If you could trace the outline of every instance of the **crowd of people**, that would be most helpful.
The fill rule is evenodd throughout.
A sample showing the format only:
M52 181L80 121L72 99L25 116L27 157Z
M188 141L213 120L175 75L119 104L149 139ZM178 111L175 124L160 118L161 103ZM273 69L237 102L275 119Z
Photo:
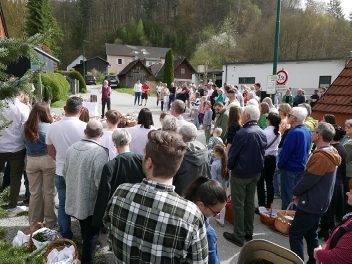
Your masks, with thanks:
M122 116L117 110L111 110L109 100L105 101L109 110L104 114L105 130L100 120L83 118L82 99L74 96L67 100L61 120L54 122L48 104L39 101L29 108L23 101L24 96L21 92L2 113L6 118L13 121L2 133L0 140L0 172L4 169L5 163L12 165L9 173L10 195L8 217L14 217L28 208L17 205L22 175L24 166L28 177L29 205L29 223L31 227L42 221L49 228L55 228L57 223L62 237L72 239L71 217L78 219L83 243L81 263L93 263L101 229L105 227L115 262L177 263L181 262L204 263L220 263L217 248L217 236L209 221L209 217L215 217L220 227L225 225L225 206L230 192L234 217L233 232L223 232L224 238L239 247L253 239L254 217L261 207L271 208L274 198L282 198L281 209L293 208L296 212L289 234L290 249L304 260L303 237L307 243L308 263L349 263L350 257L352 232L350 215L352 202L350 191L352 174L352 119L346 121L344 129L338 125L334 116L328 113L320 122L311 118L311 105L301 100L301 90L297 90L297 96L293 99L288 92L279 104L274 104L269 96L260 100L260 83L249 89L226 84L221 88L210 82L206 87L183 84L167 88L166 84L160 83L157 90L159 103L162 111L160 115L161 128L155 127L151 110L143 107L139 112L136 125L130 128L117 128ZM135 86L135 104L140 105L140 92L146 106L149 89L138 82ZM205 145L197 139L198 129L203 129L206 140ZM58 213L56 217L54 198L57 192L59 200ZM318 237L322 237L328 243L320 247ZM254 204L256 192L258 197L258 205ZM186 114L192 118L190 123L185 118ZM102 90L102 97L110 92Z

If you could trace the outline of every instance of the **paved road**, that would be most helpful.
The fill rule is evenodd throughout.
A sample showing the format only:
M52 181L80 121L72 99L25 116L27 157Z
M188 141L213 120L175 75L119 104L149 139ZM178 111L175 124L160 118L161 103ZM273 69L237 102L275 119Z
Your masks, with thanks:
M233 226L227 222L226 223L225 227L220 227L213 218L210 221L218 236L218 251L222 264L233 263L237 263L238 256L240 252L241 248L231 243L224 239L222 233L226 231L231 233ZM259 238L268 240L287 248L289 248L289 244L288 237L275 233L270 230L260 222L260 217L255 214L254 227L254 239ZM124 113L138 112L143 106L133 106L134 98L132 95L120 93L114 90L111 98L111 109ZM156 106L156 97L150 97L146 106L152 111L154 123L156 127L161 127L159 119L160 112L160 107ZM98 85L94 85L92 86L88 86L88 94L82 94L83 99L88 99L91 94L97 95L100 99L98 92ZM204 131L199 130L197 139L202 142L205 143ZM281 208L281 199L274 199L274 208ZM61 114L64 109L51 109L56 113ZM99 113L101 110L101 103L99 103ZM185 114L185 119L189 119L188 115ZM250 157L249 157L247 162L251 162ZM307 255L305 257L307 261Z

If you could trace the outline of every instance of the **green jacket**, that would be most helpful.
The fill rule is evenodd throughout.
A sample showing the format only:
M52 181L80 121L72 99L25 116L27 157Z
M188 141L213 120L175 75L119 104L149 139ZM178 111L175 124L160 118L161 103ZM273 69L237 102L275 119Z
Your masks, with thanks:
M266 122L266 118L268 115L268 113L261 115L260 119L259 120L259 124L258 124L260 128L264 130L267 126Z
M289 105L292 106L293 104L294 97L291 95L289 97ZM286 103L286 96L285 94L282 98L282 103Z
M229 116L229 112L225 109L220 112L220 116L219 117L216 121L214 128L220 127L221 129L222 127L222 132L221 136L220 136L224 143L225 144L226 144L227 134L227 123Z

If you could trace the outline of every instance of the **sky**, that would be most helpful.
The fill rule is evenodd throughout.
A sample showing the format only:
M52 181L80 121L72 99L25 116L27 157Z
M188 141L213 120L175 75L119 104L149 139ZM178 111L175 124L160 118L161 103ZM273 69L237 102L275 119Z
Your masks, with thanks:
M343 11L345 15L345 18L348 18L349 13L352 11L352 0L340 0L341 2L341 6L342 4ZM328 0L324 0L324 2L328 3L330 1Z

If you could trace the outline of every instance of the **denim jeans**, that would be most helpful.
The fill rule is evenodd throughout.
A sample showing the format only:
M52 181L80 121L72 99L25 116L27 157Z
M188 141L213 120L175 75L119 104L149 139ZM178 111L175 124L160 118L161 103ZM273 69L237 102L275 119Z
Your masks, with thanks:
M93 216L90 216L83 220L79 220L80 225L81 229L81 234L83 242L82 250L81 263L83 264L94 263L94 257L96 249L96 246L99 236L100 227L95 227L91 225Z
M288 205L292 202L293 198L293 189L299 180L301 179L303 172L295 172L291 171L281 170L281 193L282 205L281 209L284 210L286 209Z
M166 110L170 110L172 102L174 102L176 99L174 95L170 95L169 98L168 109ZM166 111L165 108L164 110Z
M200 126L201 125L203 124L204 113L199 113L198 116Z
M308 264L315 264L314 254L314 249L319 246L317 230L318 230L319 221L323 214L314 214L303 211L297 208L296 213L294 219L290 228L289 237L290 246L291 250L297 254L304 261L304 252L303 237L305 238L307 246L307 252L309 257Z
M58 194L59 201L58 216L58 222L60 230L60 232L63 238L72 239L73 234L71 230L71 218L70 216L66 214L65 210L66 190L66 186L65 179L63 176L55 175L55 184Z
M281 175L280 171L276 168L273 179L274 195L280 196L281 194L280 185L281 187ZM283 148L279 148L278 151L278 155L276 157L276 165L278 162L280 153L282 149Z
M193 116L194 120L193 122L197 129L199 129L200 124L199 123L199 119L198 117L199 113L198 109L193 109Z
M138 99L138 106L140 103L141 92L135 92L135 95L134 106L136 103Z

